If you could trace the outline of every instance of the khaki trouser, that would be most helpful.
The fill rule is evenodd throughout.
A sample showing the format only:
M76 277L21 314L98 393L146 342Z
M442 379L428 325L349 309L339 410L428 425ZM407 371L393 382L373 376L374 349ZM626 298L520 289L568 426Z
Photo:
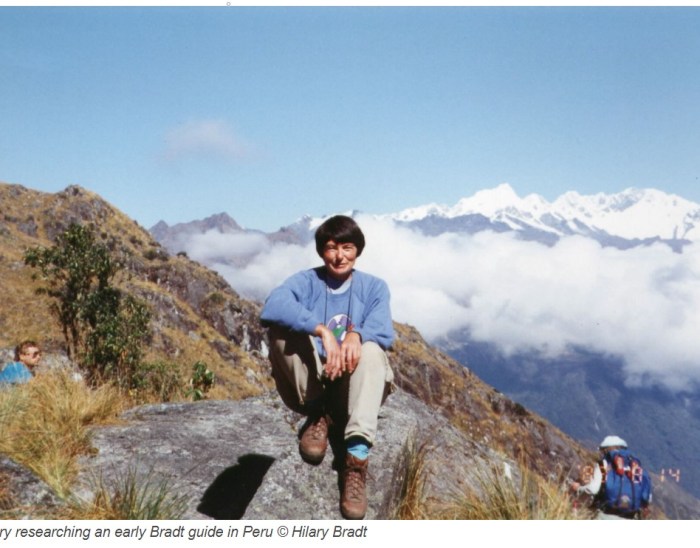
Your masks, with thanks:
M293 410L302 414L308 414L309 409L308 405L326 398L326 405L332 405L347 412L347 423L344 436L346 440L354 436L361 436L373 445L376 435L379 409L391 390L393 374L384 351L374 342L363 343L360 360L357 367L353 373L333 382L323 378L323 363L315 347L312 336L276 327L270 328L270 359L272 366L272 372L279 394L286 405Z

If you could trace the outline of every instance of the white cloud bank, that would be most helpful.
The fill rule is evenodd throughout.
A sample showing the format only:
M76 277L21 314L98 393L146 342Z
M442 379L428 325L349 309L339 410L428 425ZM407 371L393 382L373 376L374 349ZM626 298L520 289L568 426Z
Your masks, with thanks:
M184 242L184 248L192 259L207 264L214 262L223 257L234 258L242 258L268 251L270 246L267 239L263 234L242 232L222 233L215 229L212 229L203 234L190 235Z
M628 250L601 247L596 242L582 237L565 238L552 247L516 239L512 233L483 232L473 236L446 234L434 238L367 217L358 219L369 242L356 267L386 279L392 292L392 307L395 320L414 325L430 340L456 329L468 329L474 340L496 344L505 355L534 350L552 359L578 347L623 358L629 384L660 383L674 390L688 389L700 382L700 248L691 244L679 255L662 244ZM209 262L242 294L262 300L273 287L298 270L320 264L312 245L303 248L263 241L214 239L217 256L228 248L227 265L208 254ZM250 261L245 267L233 257L242 250ZM206 247L207 238L201 237L198 245Z

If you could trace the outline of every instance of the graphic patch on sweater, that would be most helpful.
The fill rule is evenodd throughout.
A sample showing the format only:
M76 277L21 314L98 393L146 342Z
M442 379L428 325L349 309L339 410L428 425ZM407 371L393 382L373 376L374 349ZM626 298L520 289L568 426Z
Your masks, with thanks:
M345 338L348 331L351 331L353 327L347 314L341 313L332 317L328 323L327 326L333 333L338 343L341 344Z

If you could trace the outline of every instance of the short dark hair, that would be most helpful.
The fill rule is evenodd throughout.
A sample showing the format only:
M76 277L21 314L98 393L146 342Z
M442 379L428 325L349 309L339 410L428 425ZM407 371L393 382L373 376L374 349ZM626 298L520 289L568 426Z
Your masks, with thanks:
M24 353L28 348L33 347L40 348L38 344L32 340L23 341L15 347L15 355L14 357L15 361L20 361L20 355Z
M324 248L328 241L332 240L339 244L346 243L351 243L355 245L357 249L357 256L360 256L365 246L365 238L360 228L354 220L350 217L342 215L336 215L323 222L318 228L315 233L316 248L318 255L322 257Z

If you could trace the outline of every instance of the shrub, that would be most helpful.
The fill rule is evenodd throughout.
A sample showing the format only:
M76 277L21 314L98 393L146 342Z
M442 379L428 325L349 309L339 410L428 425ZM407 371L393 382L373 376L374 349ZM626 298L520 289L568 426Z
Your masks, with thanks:
M193 366L193 373L189 383L189 388L187 392L187 397L191 397L193 401L198 401L204 399L209 390L212 388L215 380L215 376L213 372L209 370L205 362L199 361L198 360Z
M165 262L167 262L169 259L167 252L161 249L153 249L153 248L145 251L143 255L147 260L152 261L159 260Z
M25 252L25 263L39 270L46 285L39 290L53 298L51 309L57 317L62 329L69 356L74 359L85 372L88 379L93 385L105 380L114 380L123 389L129 388L141 358L142 346L149 333L150 313L146 304L112 285L115 275L123 268L123 264L112 257L108 246L97 241L91 229L74 223L56 238L54 246L50 248L36 247Z
M142 363L140 365L132 378L130 394L135 401L140 402L149 401L154 399L160 402L172 401L182 394L183 390L183 381L180 369L176 364L170 362L160 361L149 363Z
M216 291L207 295L206 303L215 307L219 307L223 306L226 302L226 297L220 292Z

